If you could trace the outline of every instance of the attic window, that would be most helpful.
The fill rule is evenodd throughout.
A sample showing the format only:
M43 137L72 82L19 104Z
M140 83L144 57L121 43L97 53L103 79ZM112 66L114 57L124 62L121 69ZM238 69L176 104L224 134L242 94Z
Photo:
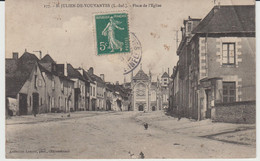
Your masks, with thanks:
M191 22L188 23L187 32L191 32Z

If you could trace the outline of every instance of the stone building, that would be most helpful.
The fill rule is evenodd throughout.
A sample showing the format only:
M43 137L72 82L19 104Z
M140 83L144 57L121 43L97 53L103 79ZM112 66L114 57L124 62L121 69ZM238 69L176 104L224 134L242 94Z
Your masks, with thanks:
M255 53L256 49L255 42L255 6L215 6L204 19L197 23L197 20L189 19L182 29L182 41L179 46L177 53L179 56L178 72L175 77L179 76L179 80L174 78L175 81L178 80L174 86L178 87L178 109L182 114L184 116L199 119L211 118L214 113L212 110L217 103L225 103L247 101L255 100ZM189 21L196 22L196 25L189 27Z
M41 71L43 76L46 83L46 95L47 103L48 109L47 107L47 112L68 112L73 109L74 109L74 82L67 77L66 74L62 73L59 72L59 68L58 65L52 58L49 54L46 54L39 62Z
M9 115L23 115L35 113L40 113L47 112L48 108L47 107L46 98L45 81L39 67L38 59L35 55L25 51L23 55L19 58L18 53L13 53L13 58L9 59L6 59L6 93L7 101L9 97L10 98L14 99L15 103L12 107L8 107Z
M134 77L132 77L131 86L131 102L132 110L135 111L153 111L160 110L162 107L162 96L161 85L158 79L157 78L157 82L152 82L152 75L149 71L149 76L143 71L141 66L141 68L140 69Z

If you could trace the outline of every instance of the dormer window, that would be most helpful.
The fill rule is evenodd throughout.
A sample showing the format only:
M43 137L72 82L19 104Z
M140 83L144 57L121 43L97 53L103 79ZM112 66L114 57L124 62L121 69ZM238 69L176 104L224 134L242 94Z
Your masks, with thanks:
M192 26L191 22L188 22L187 27L187 32L191 32L191 24Z

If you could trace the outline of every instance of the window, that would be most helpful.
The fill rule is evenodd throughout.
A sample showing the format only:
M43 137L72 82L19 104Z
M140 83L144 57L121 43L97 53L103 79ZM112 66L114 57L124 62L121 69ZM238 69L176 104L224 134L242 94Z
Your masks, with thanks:
M35 75L34 83L34 87L37 88L37 75Z
M62 81L61 84L61 91L64 91L64 86Z
M222 46L222 61L225 66L225 64L228 65L234 65L235 63L235 43L223 43Z
M92 86L90 86L90 96L92 96Z
M42 80L40 79L38 79L38 86L41 87L42 85Z
M93 87L93 96L95 96L95 87Z
M188 31L186 32L191 32L191 23L189 21L188 26Z
M236 100L236 87L235 82L223 82L223 102L226 103L231 102L235 102Z
M53 109L55 106L55 100L53 96L51 99L51 105Z
M30 107L31 105L31 97L30 95L29 102Z
M55 83L53 78L52 80L52 83L51 83L53 91L55 88Z
M167 81L167 78L165 78L164 81Z

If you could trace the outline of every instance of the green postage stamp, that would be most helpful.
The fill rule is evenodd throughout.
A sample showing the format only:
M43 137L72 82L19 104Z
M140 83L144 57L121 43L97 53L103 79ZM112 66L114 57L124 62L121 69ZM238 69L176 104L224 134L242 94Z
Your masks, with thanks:
M126 13L116 13L112 14L109 14L95 15L95 27L96 33L95 31L96 37L96 45L97 55L102 55L118 53L126 53L130 52L130 42L129 38L128 19L128 14Z

